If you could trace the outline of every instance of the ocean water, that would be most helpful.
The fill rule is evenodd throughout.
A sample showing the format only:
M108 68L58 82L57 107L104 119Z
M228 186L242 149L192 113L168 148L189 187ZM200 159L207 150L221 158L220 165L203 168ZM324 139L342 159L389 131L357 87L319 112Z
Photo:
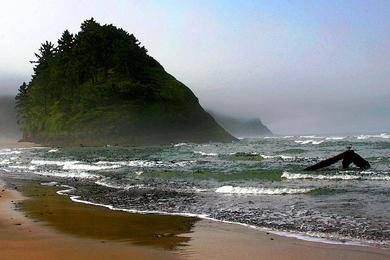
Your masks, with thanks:
M202 144L182 143L163 146L147 147L49 148L42 147L23 149L0 149L0 175L10 178L35 179L46 185L55 185L63 187L60 194L70 196L74 201L104 205L112 209L132 212L192 215L218 220L243 224L252 227L302 236L315 239L324 239L336 242L351 242L383 247L390 247L390 134L384 133L375 135L325 136L285 136L248 139L228 144L216 143ZM344 151L347 144L352 144L355 151L371 163L372 168L364 171L356 168L342 170L340 163L321 171L307 172L302 169L328 157Z

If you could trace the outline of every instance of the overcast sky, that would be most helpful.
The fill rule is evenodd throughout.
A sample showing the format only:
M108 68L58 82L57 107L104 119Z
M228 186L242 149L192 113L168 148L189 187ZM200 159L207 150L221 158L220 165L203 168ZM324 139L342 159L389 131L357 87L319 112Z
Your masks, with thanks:
M127 1L37 0L31 1L3 0L0 9L0 94L14 94L22 81L29 81L32 69L29 61L34 59L34 53L45 40L56 42L65 28L74 33L78 32L81 22L92 17L101 23L111 23L134 34L156 59L173 75L193 90L204 107L227 114L249 117L259 117L277 134L359 132L385 132L390 130L390 0L292 1L233 1L188 1L184 0L170 1Z

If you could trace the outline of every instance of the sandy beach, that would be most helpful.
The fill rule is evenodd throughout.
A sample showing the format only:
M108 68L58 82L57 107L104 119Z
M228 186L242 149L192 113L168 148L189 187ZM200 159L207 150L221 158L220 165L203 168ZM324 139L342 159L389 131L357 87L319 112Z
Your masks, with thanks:
M43 186L38 183L15 180L7 180L7 184L2 184L0 203L0 249L3 259L153 259L262 259L390 259L390 250L366 247L320 243L306 241L284 237L243 227L238 225L222 223L194 218L177 216L145 215L114 211L101 207L72 202L67 196L58 195L55 187Z

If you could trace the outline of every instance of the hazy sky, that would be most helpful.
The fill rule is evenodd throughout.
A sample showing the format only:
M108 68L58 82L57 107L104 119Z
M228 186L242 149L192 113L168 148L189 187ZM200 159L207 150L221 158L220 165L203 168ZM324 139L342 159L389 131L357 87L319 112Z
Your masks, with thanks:
M22 81L28 81L33 70L29 61L34 59L34 54L45 39L55 42L66 28L75 34L83 20L93 17L100 23L111 23L134 34L157 60L173 75L193 90L204 107L229 114L251 117L259 117L276 133L284 134L297 133L327 133L373 131L380 132L390 131L390 0L365 0L259 1L189 1L183 0L145 1L121 1L41 0L11 1L1 0L0 17L0 94L14 93Z

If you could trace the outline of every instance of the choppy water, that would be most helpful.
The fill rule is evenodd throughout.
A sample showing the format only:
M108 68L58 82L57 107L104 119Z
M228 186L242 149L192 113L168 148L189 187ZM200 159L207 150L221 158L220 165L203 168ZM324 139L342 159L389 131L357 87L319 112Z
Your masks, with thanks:
M251 139L229 144L213 143L201 145L185 143L154 147L140 147L60 148L0 149L0 174L15 178L33 178L49 184L70 185L75 189L68 189L66 193L79 200L108 205L112 208L146 212L160 212L198 215L220 220L235 222L278 231L287 231L317 237L341 241L358 241L386 247L390 247L390 134L372 135L332 136L292 136ZM347 144L352 144L355 151L371 163L373 169L362 171L357 169L341 170L341 165L336 165L326 170L314 172L304 172L302 169L320 160L344 151Z

